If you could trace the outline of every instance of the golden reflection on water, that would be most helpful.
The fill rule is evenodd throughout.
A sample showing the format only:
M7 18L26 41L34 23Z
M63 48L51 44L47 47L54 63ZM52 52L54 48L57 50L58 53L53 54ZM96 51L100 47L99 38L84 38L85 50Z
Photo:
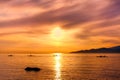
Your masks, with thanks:
M61 80L61 59L62 55L61 57L62 53L56 53L54 54L55 64L55 80Z

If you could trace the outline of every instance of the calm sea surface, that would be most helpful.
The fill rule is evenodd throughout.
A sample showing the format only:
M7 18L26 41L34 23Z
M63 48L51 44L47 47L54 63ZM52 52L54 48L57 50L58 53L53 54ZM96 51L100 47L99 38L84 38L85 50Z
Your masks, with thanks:
M0 54L0 80L120 80L120 54L65 54L58 53L54 54L31 54L34 56L30 56L27 54L13 54L13 56L8 56L8 54ZM41 71L37 72L27 72L23 69L27 67L38 67L42 69ZM99 55L104 55L109 56L104 58L95 57Z

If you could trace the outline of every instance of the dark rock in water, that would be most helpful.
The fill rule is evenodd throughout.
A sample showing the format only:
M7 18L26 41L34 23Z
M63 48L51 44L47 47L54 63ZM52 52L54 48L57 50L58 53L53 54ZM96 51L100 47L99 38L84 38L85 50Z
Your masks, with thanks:
M97 56L95 57L104 58L108 56L106 56Z
M40 68L34 67L26 67L25 70L28 71L37 71L35 72L42 70Z

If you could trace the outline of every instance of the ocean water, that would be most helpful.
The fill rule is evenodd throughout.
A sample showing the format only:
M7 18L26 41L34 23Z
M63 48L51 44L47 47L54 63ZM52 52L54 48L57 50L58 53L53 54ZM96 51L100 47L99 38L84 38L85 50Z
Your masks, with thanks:
M82 54L69 54L55 53L53 54L31 54L34 56L29 56L29 54L13 54L13 56L8 56L8 54L0 54L0 80L120 80L120 54ZM24 69L27 67L38 67L42 69L41 71L37 72L32 71L30 72L26 72ZM104 55L109 57L102 58L98 57L95 57L100 55Z

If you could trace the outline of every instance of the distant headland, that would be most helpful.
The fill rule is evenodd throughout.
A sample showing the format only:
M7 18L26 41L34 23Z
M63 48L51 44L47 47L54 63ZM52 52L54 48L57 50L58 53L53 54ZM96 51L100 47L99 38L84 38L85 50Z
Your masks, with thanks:
M115 47L105 48L100 48L96 49L84 50L74 51L70 53L120 53L120 46L113 46Z

